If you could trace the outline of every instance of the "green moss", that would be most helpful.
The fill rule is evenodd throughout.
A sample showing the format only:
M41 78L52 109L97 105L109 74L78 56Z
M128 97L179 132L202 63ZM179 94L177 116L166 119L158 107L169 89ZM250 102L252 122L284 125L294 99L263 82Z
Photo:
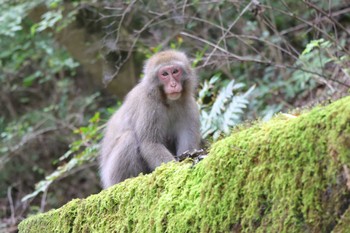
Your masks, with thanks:
M26 219L19 226L20 232L229 232L329 232L333 229L345 230L349 217L349 207L350 193L346 185L346 177L344 173L344 166L350 167L350 96L327 106L318 107L309 112L295 118L286 117L282 114L267 123L258 122L249 128L241 130L213 145L208 157L194 167L189 163L167 163L151 174L134 178L82 200L74 200L61 208Z
M349 207L341 218L339 222L335 228L334 228L333 232L336 233L349 233L350 231L350 209Z

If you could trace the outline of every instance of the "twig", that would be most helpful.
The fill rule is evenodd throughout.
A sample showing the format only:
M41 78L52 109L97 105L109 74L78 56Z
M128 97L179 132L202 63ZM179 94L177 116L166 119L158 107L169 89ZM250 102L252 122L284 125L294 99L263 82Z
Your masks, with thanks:
M296 31L298 31L309 26L311 25L309 24L314 24L318 22L321 22L327 19L328 19L329 16L324 16L315 20L308 21L307 23L303 23L298 25L284 30L279 33L282 35L283 35ZM337 16L345 14L350 12L350 8L346 8L332 13L332 16Z
M11 154L18 150L25 145L25 144L39 136L48 132L57 130L59 128L55 127L47 127L49 128L42 129L28 135L25 135L22 139L20 143L19 143L15 146L11 148L9 153Z
M185 13L187 2L187 0L184 0L183 8L182 9L182 13L183 17L185 17Z
M349 36L350 36L350 32L341 24L332 17L330 16L331 12L329 13L327 13L320 8L314 4L306 0L304 0L302 1L310 7L314 9L318 12L322 14L326 18L327 18L340 28ZM320 19L317 20L320 21Z
M313 28L322 34L328 39L334 43L337 44L337 41L325 31L323 30L319 27L314 24L315 22L319 21L319 19L315 21L315 20L310 22L294 14L295 13L287 12L285 11L277 8L273 8L269 6L265 5L264 7L269 8L267 9L272 9L279 12L289 16L298 20L304 23L312 28ZM339 47L348 54L350 54L350 51L343 46L342 46L338 44Z
M132 0L134 1L131 1L129 5L127 7L123 12L117 28L117 31L120 32L122 24L124 21L124 19L126 15L130 10L134 4L135 4L136 0ZM118 44L119 41L120 33L117 33L117 36L115 40L115 44Z
M230 32L222 29L224 29L222 15L220 10L219 9L218 15L219 17L220 27L222 35L223 36L224 36L226 32ZM227 43L226 38L227 40L227 36L226 35L223 41L224 47L227 51L228 50ZM226 59L227 68L228 70L230 69L230 65L228 59Z
M262 39L255 36L245 35L239 35L233 34L227 37L230 37L241 38L241 40L247 39L254 40L265 43L280 50L285 53L292 57L293 59L298 60L299 60L298 56L294 55L293 53L274 43L273 42ZM299 55L298 53L297 55Z
M309 26L309 24L304 23L281 31L280 34L283 35L296 31L297 31ZM332 12L332 16L337 16L348 13L350 12L350 8L345 8L347 9L343 9L333 13ZM322 16L324 17L319 18L316 20L309 21L313 24L317 22L326 20L327 18L327 16Z
M230 31L237 22L250 7L254 1L255 0L252 0L241 12L229 27L222 36L221 36L216 45L209 55L204 63L204 67L207 64L211 57L215 52L217 50L218 46L221 42L226 36L228 32L229 31Z
M11 223L13 226L16 222L15 215L15 211L12 195L12 186L10 186L9 188L8 186L7 195L9 202L11 213Z
M43 195L41 199L40 212L43 213L45 209L46 204L46 200L49 186L44 190Z
M7 93L3 92L5 93L1 93L1 97L8 110L8 113L9 111L11 117L13 118L17 118L17 113L12 103L11 98L10 99L7 95Z
M148 21L140 30L136 31L136 35L135 35L132 43L128 50L128 52L126 58L119 62L119 64L115 66L115 70L116 69L114 73L109 76L111 77L107 79L109 80L104 79L103 82L105 86L119 74L120 70L124 65L130 58L134 48L135 48L136 44L138 41L140 37L142 32L143 32L149 27L152 25L156 25L152 23L156 22L155 21L164 16L170 14L168 13L174 10L174 9L167 11L160 14L157 13L156 17L153 18ZM119 39L119 32L117 38L114 43L118 43ZM118 32L121 28L120 29L121 25L119 22L120 27L118 27L116 31ZM166 21L171 19L174 17L170 17L163 21ZM135 0L131 3L134 4L135 2ZM180 6L183 7L184 7L184 5Z
M346 184L349 191L350 189L350 171L347 165L343 165L344 172L344 176L346 180Z
M239 61L254 62L262 64L271 65L272 65L278 68L289 69L296 70L300 70L307 73L313 74L317 76L321 77L327 80L330 80L350 88L350 85L348 85L336 79L329 78L324 75L320 73L298 67L291 66L283 64L277 64L269 60L266 61L257 59L253 59L248 57L244 57L231 53L223 48L218 46L218 45L204 39L191 34L185 32L181 32L180 34L202 42L216 48L218 50L224 53L231 58L235 59ZM203 68L207 65L203 64L202 66Z
M237 55L231 53L227 50L223 48L218 46L218 44L215 44L209 41L186 32L180 32L181 35L186 36L190 38L195 39L211 46L216 50L218 50L225 53L231 57L232 57L240 61L253 61L259 63L268 63L263 61L255 59L251 59L247 58ZM206 61L210 60L209 57L213 55L213 53L212 53L207 57ZM203 64L203 67L207 65L207 62Z
M245 35L238 35L233 33L229 31L226 30L228 29L221 27L221 26L207 20L199 18L192 16L191 19L208 24L208 25L216 27L221 30L226 31L230 34L226 37L229 38L231 37L236 38L258 53L260 52L255 49L255 48L249 45L246 41L246 39L249 39L259 41L270 45L273 46L294 58L296 60L298 60L299 53L297 51L293 51L297 54L295 55L293 54L289 51L276 44L266 40L262 39L259 38L255 36Z

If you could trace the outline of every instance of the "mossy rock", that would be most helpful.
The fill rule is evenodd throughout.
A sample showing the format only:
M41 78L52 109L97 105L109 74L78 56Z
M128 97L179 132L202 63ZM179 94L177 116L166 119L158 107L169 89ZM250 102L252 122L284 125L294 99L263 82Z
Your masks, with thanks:
M19 224L20 232L184 232L344 232L350 232L350 121L350 96L329 105L316 107L311 111L296 117L281 114L270 121L265 123L258 122L249 127L238 129L229 137L214 144L211 149L208 157L194 166L190 162L165 164L151 174L127 180L100 193L81 200L74 200L59 209L30 217Z

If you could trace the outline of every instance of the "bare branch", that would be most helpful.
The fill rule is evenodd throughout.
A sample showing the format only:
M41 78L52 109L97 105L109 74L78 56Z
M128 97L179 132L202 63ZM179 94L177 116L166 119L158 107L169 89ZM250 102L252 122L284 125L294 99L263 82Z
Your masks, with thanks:
M229 27L222 36L221 36L216 45L219 45L221 42L226 36L229 30L230 32L231 30L242 16L248 10L255 0L252 0L241 12L237 17L231 24ZM218 47L219 46L214 46L214 48L207 58L204 64L204 67L210 59L211 57L215 52Z

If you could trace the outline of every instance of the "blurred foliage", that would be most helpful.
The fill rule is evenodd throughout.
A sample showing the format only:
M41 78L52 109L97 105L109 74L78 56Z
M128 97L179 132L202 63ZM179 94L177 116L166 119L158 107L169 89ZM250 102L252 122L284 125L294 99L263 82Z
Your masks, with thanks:
M81 125L88 123L88 120L97 109L96 101L100 98L100 94L83 92L82 87L78 87L76 81L79 63L73 59L65 49L55 41L54 34L61 26L66 24L73 18L71 13L64 20L61 13L63 8L63 1L2 1L0 9L0 72L0 106L1 110L0 123L0 187L0 219L5 219L1 222L0 232L3 226L8 227L15 226L22 214L29 211L43 211L46 203L50 203L49 208L60 205L58 201L50 201L52 194L45 194L45 199L39 199L29 205L29 201L21 202L20 200L27 194L33 191L34 184L45 178L46 174L54 171L59 164L58 170L64 167L63 163L72 163L76 160L81 164L79 156L67 162L68 159L59 161L59 156L66 152L69 144L73 145L72 149L76 154L83 153L77 149L80 135L75 135L71 133ZM47 11L38 22L33 21L29 15L32 10L39 6L47 7ZM90 137L91 133L84 132L85 137ZM90 155L95 149L91 147ZM72 198L68 196L66 201ZM12 216L8 220L6 216ZM94 183L98 188L98 183Z
M217 140L222 133L229 135L233 127L241 122L244 113L244 109L247 108L249 94L254 90L254 86L244 93L240 95L234 92L243 88L246 85L242 83L235 83L234 79L225 84L225 82L219 82L221 74L215 74L209 81L205 80L199 92L198 103L200 107L201 121L201 132L203 138L208 138L208 136L212 134L213 140Z
M148 57L164 48L183 49L190 56L200 78L198 95L203 137L210 141L230 133L232 128L244 121L260 118L266 120L278 112L337 98L347 94L350 86L350 43L350 4L343 0L313 3L308 1L159 1L127 1L95 0L74 1L52 0L17 1L0 0L0 106L1 110L0 123L0 185L5 188L0 189L0 228L12 229L23 216L59 206L75 197L83 197L100 189L96 168L98 145L105 121L120 104L120 100L108 97L100 88L87 92L88 83L84 76L84 68L59 41L56 36L64 30L73 30L72 25L96 37L102 43L101 58L114 65L113 72L106 72L103 81L107 83L116 78L125 63L132 57ZM76 41L76 43L85 43L88 51L90 41ZM136 61L135 66L142 66L142 61Z
M45 179L36 184L35 190L34 192L23 197L21 201L25 201L36 196L41 192L43 192L48 189L49 185L54 181L73 170L73 169L86 163L95 161L99 146L99 141L102 135L101 130L102 127L98 124L100 121L100 114L96 113L89 121L89 125L80 128L74 131L74 133L79 134L81 138L75 141L70 145L70 149L63 155L59 159L60 162L69 159L68 162L58 167L56 171L45 177Z

